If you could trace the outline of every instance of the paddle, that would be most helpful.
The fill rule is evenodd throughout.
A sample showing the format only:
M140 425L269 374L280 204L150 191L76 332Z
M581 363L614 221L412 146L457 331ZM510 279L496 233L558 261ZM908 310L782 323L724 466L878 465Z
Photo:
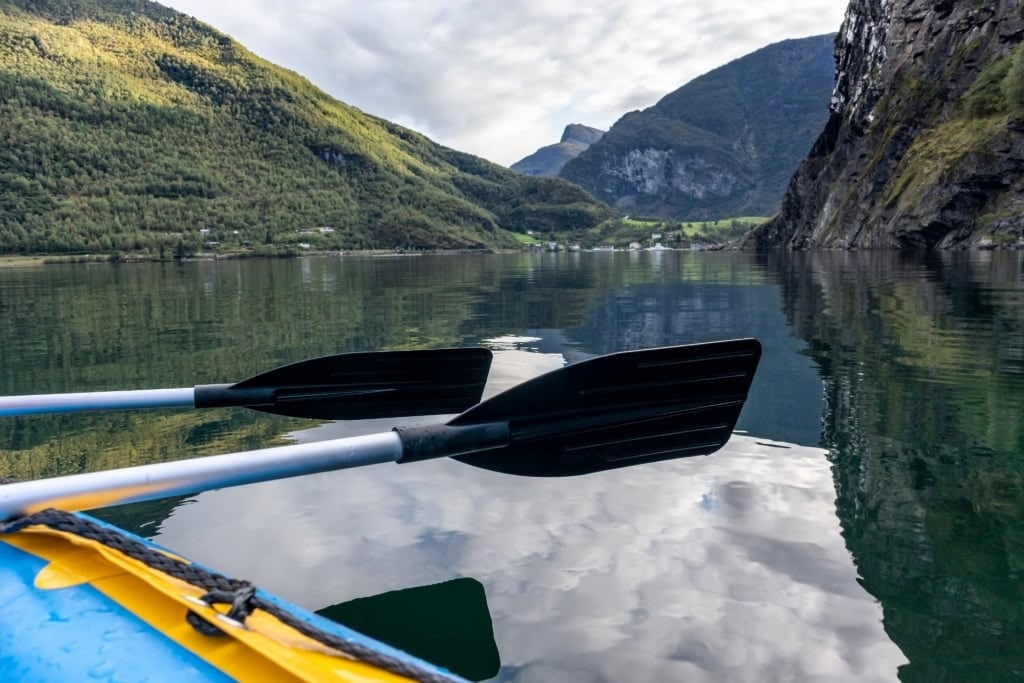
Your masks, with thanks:
M201 385L190 388L93 392L0 397L0 416L76 412L99 410L185 406L198 408L242 406L266 412L295 417L337 420L346 420L457 413L477 403L482 395L491 361L491 351L481 348L457 348L453 349L352 353L332 355L301 361L273 369L237 383Z
M747 395L762 349L756 340L748 339L618 353L594 358L544 374L490 398L445 423L397 429L390 432L75 475L0 486L0 521L50 507L79 510L391 461L402 463L446 456L493 471L532 476L562 476L583 474L665 459L713 453L728 441Z

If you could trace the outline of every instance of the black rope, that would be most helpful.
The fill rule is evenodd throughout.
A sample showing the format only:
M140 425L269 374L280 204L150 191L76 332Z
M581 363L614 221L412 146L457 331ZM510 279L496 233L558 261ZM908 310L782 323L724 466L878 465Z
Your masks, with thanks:
M262 610L303 635L354 659L371 664L395 674L424 683L455 683L458 679L444 673L429 670L318 628L272 602L261 597L254 586L247 581L233 579L166 555L115 530L71 513L54 509L47 509L39 512L0 524L0 534L12 533L33 525L39 525L98 542L165 574L180 579L207 592L200 599L209 604L228 604L232 606L224 616L241 624L256 609ZM221 629L189 610L185 618L203 634L212 636L224 634Z

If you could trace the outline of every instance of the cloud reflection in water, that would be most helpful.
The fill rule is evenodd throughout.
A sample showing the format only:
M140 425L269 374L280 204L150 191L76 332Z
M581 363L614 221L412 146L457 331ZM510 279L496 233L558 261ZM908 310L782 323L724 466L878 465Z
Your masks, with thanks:
M761 441L738 434L713 456L678 460L566 479L530 479L492 473L447 460L398 466L384 465L206 493L174 512L156 541L313 609L344 600L466 575L484 583L504 668L497 680L524 683L558 681L892 681L905 658L883 632L881 607L857 582L856 570L840 534L830 467L823 450ZM561 365L561 355L496 351L489 394ZM387 430L394 420L329 424L294 435L303 441Z

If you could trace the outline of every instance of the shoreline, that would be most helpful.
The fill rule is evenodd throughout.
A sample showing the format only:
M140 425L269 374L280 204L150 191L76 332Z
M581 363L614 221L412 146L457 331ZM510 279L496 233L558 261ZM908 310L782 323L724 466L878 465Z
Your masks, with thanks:
M31 267L43 266L48 257L42 256L5 255L4 255L0 257L0 268Z
M131 254L121 255L83 254L79 255L0 255L0 269L33 268L49 265L69 265L151 263L180 263L204 261L259 259L286 259L312 256L320 258L392 258L434 255L505 254L539 250L491 249L437 249L416 251L372 250L305 251L296 253L266 254L257 254L249 252L215 253L198 253L183 259L168 259L148 258ZM727 244L712 244L697 250L668 248L662 250L590 249L582 251L605 253L629 253L637 251L671 251L680 252L734 250L755 252L760 250L740 248ZM978 252L1007 251L1024 251L1024 244L1007 245L977 245L971 248L933 250L939 252L973 251ZM874 251L827 248L812 251ZM564 250L557 253L580 253Z
M515 253L516 250L482 249L439 249L418 251L371 250L305 251L293 253L269 254L257 254L249 252L235 252L221 253L203 252L181 259L170 259L148 258L141 255L123 254L118 256L101 254L55 255L0 255L0 268L35 267L50 265L75 265L137 263L181 263L203 261L260 259L280 259L299 258L308 256L341 258L346 257L403 257L429 255L446 255Z

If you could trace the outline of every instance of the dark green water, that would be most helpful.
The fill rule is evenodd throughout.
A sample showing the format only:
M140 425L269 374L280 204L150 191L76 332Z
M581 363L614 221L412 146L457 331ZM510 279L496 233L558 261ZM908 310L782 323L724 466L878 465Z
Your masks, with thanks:
M1020 254L963 254L908 258L892 254L755 255L681 252L299 260L0 269L0 394L177 386L237 380L282 363L337 351L479 345L496 349L492 391L569 362L617 350L745 336L759 337L766 352L736 437L715 456L625 469L577 479L541 481L498 475L448 461L368 468L214 492L103 513L187 555L314 609L357 597L468 576L484 585L502 663L498 681L839 680L1024 681L1024 422L1024 267ZM0 425L0 466L21 479L257 447L281 437L308 440L388 429L391 423L308 425L240 410L176 411L8 419Z

